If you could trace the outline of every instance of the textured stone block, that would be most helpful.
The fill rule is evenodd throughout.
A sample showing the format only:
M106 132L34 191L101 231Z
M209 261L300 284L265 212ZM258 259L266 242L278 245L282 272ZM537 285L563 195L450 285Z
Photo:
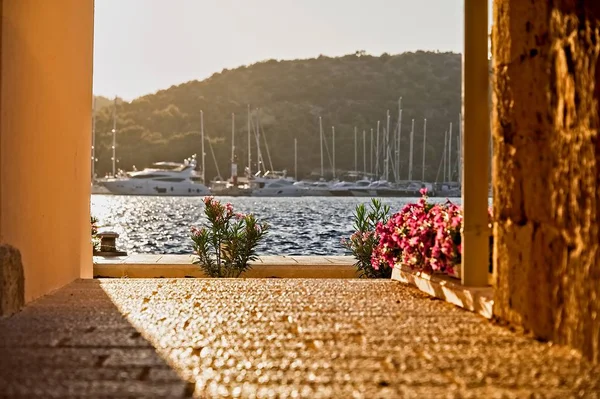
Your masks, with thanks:
M0 245L0 316L9 316L19 311L24 304L24 273L20 253L16 248L6 244Z
M494 314L500 320L521 326L543 340L571 346L595 362L600 363L600 253L599 204L600 154L598 147L600 119L600 4L597 0L555 1L495 0L493 49L494 71L494 167L495 269L497 276L497 287L494 297Z

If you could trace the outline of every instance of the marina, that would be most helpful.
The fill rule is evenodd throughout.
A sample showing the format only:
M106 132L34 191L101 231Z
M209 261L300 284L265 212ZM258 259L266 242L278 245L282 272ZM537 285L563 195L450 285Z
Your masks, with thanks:
M257 250L260 255L285 255L289 256L308 255L349 255L340 243L341 239L353 233L353 213L357 204L370 202L369 197L284 197L280 198L240 197L221 197L221 202L231 202L235 209L245 213L250 212L271 225L271 230ZM108 226L120 235L119 246L129 254L191 254L191 241L185 238L190 236L190 226L200 226L204 219L202 198L196 197L102 195L91 195L91 213L99 219L99 227ZM390 206L393 213L408 203L415 202L417 198L382 198L382 202ZM431 198L429 202L445 202L447 198ZM461 204L461 199L452 199L454 203Z
M363 179L354 181L350 180L317 181L305 180L298 181L288 177L250 177L238 180L238 186L229 181L211 181L208 187L203 184L200 176L192 170L193 164L166 162L159 162L141 171L136 171L109 178L97 180L92 186L92 194L107 194L153 196L208 196L231 197L393 197L419 197L421 189L426 189L430 197L460 197L460 187L450 184L433 184L413 181L394 183L383 180L372 181Z
M221 196L244 197L418 197L424 188L431 197L461 197L462 160L461 149L462 131L453 136L453 122L444 134L443 152L440 156L435 181L426 181L427 118L423 120L421 166L421 179L416 178L414 171L415 119L411 120L408 154L402 152L402 96L398 101L398 116L395 127L391 126L392 119L389 109L386 113L385 124L377 120L376 129L370 129L370 136L363 129L361 146L358 128L354 126L354 169L349 171L336 168L336 131L333 125L329 142L324 131L322 118L318 116L320 159L320 169L314 169L305 179L298 179L298 140L294 139L293 178L286 169L277 172L274 167L265 132L261 128L259 108L253 113L248 105L246 134L248 147L246 151L248 159L242 173L238 173L238 164L236 136L243 132L236 131L235 114L231 113L231 144L230 177L226 179L222 177L211 139L204 132L204 112L200 110L200 156L192 154L181 162L165 161L156 162L142 170L125 171L117 168L117 134L118 122L116 97L113 110L111 158L112 170L103 178L97 177L95 165L98 160L95 154L95 111L92 123L92 194L109 194L155 196ZM206 177L208 149L217 174L211 181ZM362 166L359 161L359 146L362 150ZM458 114L458 127L462 125L462 115ZM403 165L408 158L407 172L403 170ZM326 157L330 164L326 168Z

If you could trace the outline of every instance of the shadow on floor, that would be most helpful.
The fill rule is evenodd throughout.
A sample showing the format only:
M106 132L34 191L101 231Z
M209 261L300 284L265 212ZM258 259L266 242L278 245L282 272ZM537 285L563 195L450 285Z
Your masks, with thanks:
M76 282L27 306L22 312L7 319L0 319L0 397L132 397L190 397L193 392L193 385L182 380L157 353L154 348L125 318L102 289L97 279Z

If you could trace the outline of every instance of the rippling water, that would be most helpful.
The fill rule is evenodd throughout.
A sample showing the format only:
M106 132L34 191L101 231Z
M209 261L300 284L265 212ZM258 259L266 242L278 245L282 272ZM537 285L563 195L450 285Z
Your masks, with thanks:
M221 202L232 202L235 211L254 213L260 219L268 222L272 227L258 250L258 254L271 255L343 255L347 253L340 243L341 238L352 234L353 212L357 204L370 202L370 198L341 197L260 198L252 197L220 197ZM111 226L111 229L119 233L118 246L133 254L139 253L158 254L184 254L192 252L191 241L189 237L190 227L201 225L204 219L202 197L146 197L107 195L91 195L92 214L100 219L100 226ZM417 198L385 198L383 202L391 206L392 211L398 211L405 203L417 201ZM442 197L431 200L446 201ZM456 203L460 203L460 199L453 199Z

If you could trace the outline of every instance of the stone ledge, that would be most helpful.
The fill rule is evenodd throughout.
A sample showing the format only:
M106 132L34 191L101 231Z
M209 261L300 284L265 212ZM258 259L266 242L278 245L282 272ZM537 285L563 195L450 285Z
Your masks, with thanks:
M24 279L24 271L20 252L18 249L7 244L0 244L0 317L10 316L20 311L25 302Z
M397 267L393 269L392 279L404 283L414 286L421 291L455 305L478 314L486 318L491 319L493 315L493 289L491 286L485 287L470 287L464 286L457 280L444 275L431 275L421 272L411 270L405 267Z
M241 276L244 278L356 278L355 259L350 256L264 256L251 263L252 268ZM181 278L188 277L205 278L206 276L196 265L192 264L193 255L132 255L125 257L94 257L94 277L131 278Z

